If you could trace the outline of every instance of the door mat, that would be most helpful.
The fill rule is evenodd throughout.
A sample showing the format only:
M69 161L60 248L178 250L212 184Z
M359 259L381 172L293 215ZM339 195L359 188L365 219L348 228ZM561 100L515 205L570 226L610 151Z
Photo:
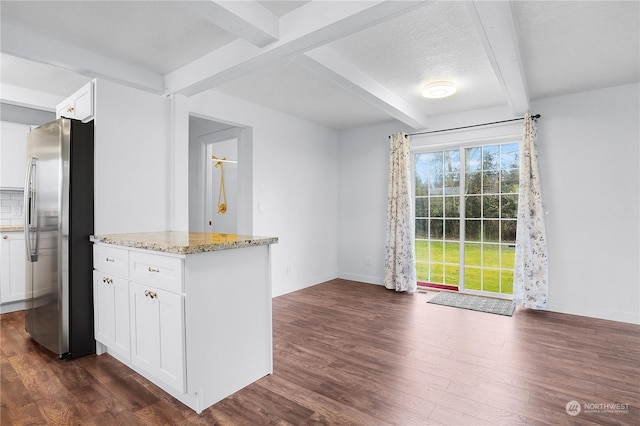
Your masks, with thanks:
M509 316L513 315L516 307L514 301L492 298L463 294L450 292L440 292L426 303L429 303L471 310L495 314Z

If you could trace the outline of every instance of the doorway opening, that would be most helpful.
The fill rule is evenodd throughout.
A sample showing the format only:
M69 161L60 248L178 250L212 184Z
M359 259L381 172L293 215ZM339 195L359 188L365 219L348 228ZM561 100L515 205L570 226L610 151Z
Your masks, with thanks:
M189 231L194 232L209 232L231 234L252 234L252 181L251 168L252 150L252 132L250 128L197 116L189 115Z

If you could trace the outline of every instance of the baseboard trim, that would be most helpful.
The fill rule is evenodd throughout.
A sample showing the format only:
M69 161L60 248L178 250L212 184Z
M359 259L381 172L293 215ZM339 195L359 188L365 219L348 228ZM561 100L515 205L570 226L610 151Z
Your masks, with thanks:
M337 278L371 284L382 285L384 284L384 278L375 276L369 276L344 272L338 272Z
M578 305L569 305L561 303L556 303L549 301L548 310L555 312L574 315L628 323L633 324L640 325L640 313L636 312L631 312L619 311L590 306Z
M26 301L24 300L18 300L20 301L7 302L0 305L0 314L8 313L18 311L25 310L26 308Z
M280 287L276 286L272 286L272 298L280 296L300 290L310 287L338 278L335 274L327 274L329 275L318 277L312 279L306 280Z

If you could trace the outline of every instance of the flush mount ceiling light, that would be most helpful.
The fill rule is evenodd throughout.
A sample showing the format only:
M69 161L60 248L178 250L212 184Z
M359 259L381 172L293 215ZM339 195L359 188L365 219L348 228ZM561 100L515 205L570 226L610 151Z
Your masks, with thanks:
M453 95L456 91L456 87L452 82L446 81L437 81L425 85L422 92L422 96L431 99L435 99L444 98Z

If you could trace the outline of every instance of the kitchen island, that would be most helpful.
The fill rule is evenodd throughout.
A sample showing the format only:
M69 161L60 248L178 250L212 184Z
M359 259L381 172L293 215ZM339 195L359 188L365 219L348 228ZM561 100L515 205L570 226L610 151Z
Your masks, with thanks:
M270 245L278 242L277 238L222 234L165 231L161 232L100 235L91 236L94 246L94 319L97 354L108 353L145 377L198 413L258 379L273 372L272 351Z

